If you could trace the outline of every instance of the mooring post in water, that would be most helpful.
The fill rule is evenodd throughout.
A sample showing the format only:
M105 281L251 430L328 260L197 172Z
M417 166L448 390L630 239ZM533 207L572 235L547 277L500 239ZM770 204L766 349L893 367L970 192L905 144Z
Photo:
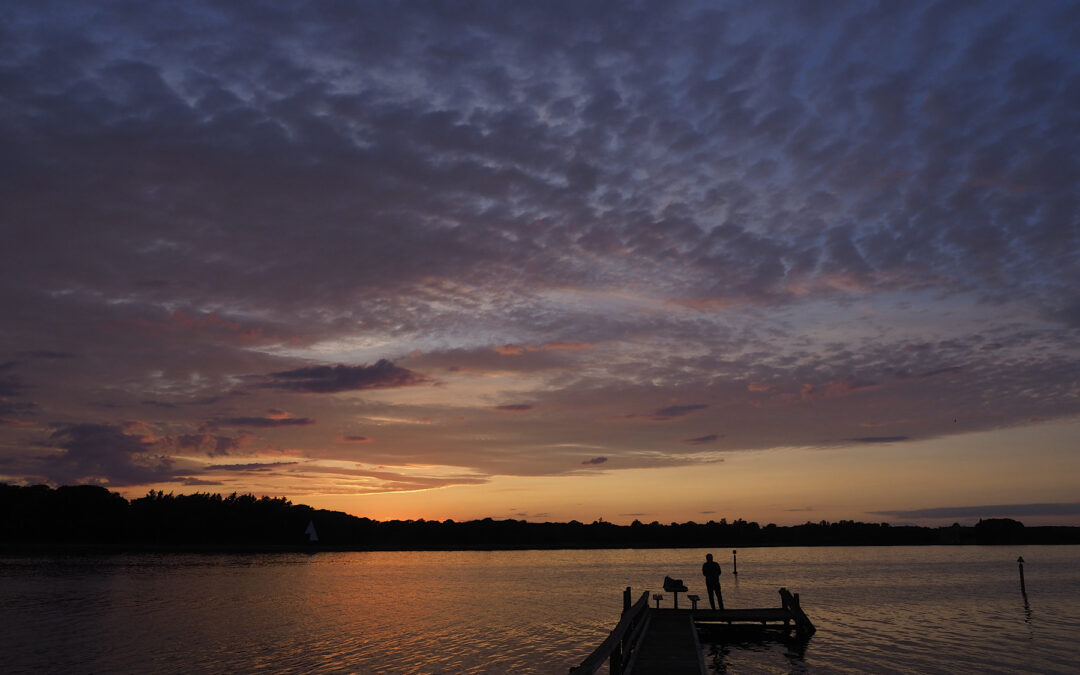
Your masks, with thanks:
M1021 592L1026 595L1025 581L1024 576L1024 560L1022 556L1017 559L1019 571Z
M623 613L626 613L631 607L631 587L627 586L623 594Z
M733 558L733 575L737 575L738 574L737 569L737 560L736 553L737 555L737 550L733 550L732 552Z

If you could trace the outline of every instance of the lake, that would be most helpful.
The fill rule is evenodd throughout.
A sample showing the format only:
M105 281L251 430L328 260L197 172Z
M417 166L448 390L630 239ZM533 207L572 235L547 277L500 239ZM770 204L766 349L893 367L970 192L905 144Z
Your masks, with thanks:
M738 578L731 576L731 549L599 550L190 555L186 554L0 557L0 665L5 672L106 673L290 672L295 673L565 673L602 641L620 617L623 587L660 591L664 574L683 579L693 592L706 596L700 570L706 552L713 552L723 567L724 600L727 607L778 606L781 585L801 594L802 605L819 630L802 646L767 641L703 646L706 663L714 673L801 672L1077 672L1080 668L1080 546L954 547L859 547L738 549ZM1026 596L1020 593L1016 558L1025 558Z

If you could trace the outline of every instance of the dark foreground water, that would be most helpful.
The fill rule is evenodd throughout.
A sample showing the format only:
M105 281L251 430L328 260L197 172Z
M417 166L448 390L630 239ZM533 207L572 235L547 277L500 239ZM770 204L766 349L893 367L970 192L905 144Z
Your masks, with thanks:
M100 673L345 672L375 673L566 673L599 643L619 618L622 587L659 590L664 574L679 578L704 597L699 565L710 550L724 566L724 597L728 607L779 606L779 586L801 593L803 606L819 630L807 643L751 642L704 646L706 664L717 673L778 672L1080 672L1080 547L892 547L739 549L737 582L731 575L731 549L461 552L397 552L246 555L134 555L87 557L0 557L0 672ZM1020 594L1016 558L1025 557L1027 595Z

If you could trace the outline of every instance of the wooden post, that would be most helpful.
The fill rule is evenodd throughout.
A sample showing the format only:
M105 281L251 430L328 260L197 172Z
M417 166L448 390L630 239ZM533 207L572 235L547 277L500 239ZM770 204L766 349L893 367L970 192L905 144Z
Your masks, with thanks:
M1022 556L1017 559L1019 571L1021 592L1026 595L1025 581L1024 576L1024 560Z
M623 593L623 613L626 613L631 607L631 587L627 586Z
M736 557L737 551L735 550L732 551L733 559L733 575L737 576L738 572L737 571L737 559Z
M808 637L814 633L816 629L801 608L801 603L799 594L792 594L785 588L780 588L780 594L782 607L788 611L795 625L797 637Z

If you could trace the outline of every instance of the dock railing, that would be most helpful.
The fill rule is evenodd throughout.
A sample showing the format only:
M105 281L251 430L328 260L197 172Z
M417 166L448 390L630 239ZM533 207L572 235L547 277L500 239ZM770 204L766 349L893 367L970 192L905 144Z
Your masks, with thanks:
M795 623L797 635L807 637L816 632L816 629L801 607L800 597L798 593L792 594L785 588L781 588L779 592L783 609L790 612Z
M624 665L628 663L637 644L648 622L649 613L648 609L649 591L644 591L637 602L630 606L631 590L628 586L624 592L624 609L619 622L607 638L579 665L570 669L570 675L592 675L600 669L605 661L610 660L610 675L621 675Z

